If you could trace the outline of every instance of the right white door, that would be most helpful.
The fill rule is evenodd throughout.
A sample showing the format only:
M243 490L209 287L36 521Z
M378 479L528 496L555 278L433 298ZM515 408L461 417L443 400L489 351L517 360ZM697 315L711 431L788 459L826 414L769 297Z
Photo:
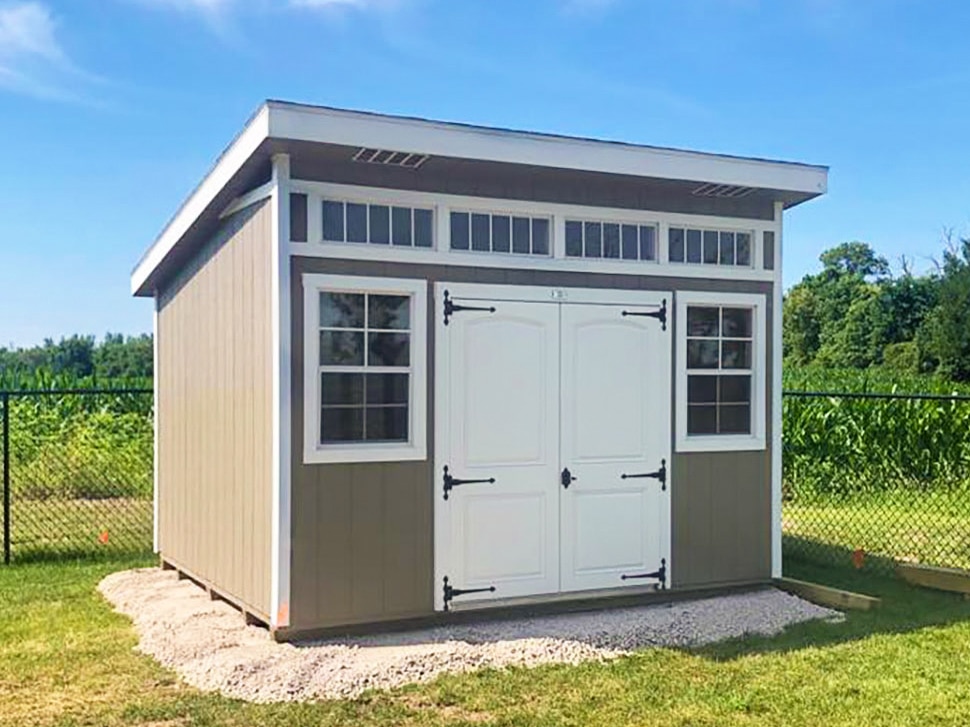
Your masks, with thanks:
M560 589L570 591L663 583L669 551L670 499L666 476L669 465L671 377L670 334L654 316L662 303L660 295L655 302L647 298L633 306L570 304L561 306L562 355L561 360L561 532Z

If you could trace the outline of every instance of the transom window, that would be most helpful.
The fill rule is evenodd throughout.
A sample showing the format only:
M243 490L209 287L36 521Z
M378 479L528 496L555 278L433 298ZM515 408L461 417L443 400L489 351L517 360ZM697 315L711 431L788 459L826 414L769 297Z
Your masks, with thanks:
M405 247L431 248L433 244L433 213L432 209L344 201L322 200L323 238L326 242L364 243Z
M670 262L679 263L752 267L751 232L705 230L692 228L670 227L668 233L668 255Z
M304 277L306 292L306 412L305 460L311 461L373 461L424 457L424 372L425 282L310 275Z
M651 225L641 225L594 221L565 220L565 252L568 257L576 257L656 261L656 227Z
M450 215L450 246L452 250L546 256L550 255L550 219L546 217L531 217L506 214L454 211Z

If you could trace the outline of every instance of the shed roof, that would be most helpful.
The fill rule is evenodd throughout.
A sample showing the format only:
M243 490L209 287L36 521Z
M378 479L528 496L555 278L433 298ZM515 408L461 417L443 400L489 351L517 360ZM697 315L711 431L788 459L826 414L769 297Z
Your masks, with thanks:
M272 154L306 148L311 143L397 151L499 164L568 170L581 174L610 174L652 181L669 180L682 186L684 182L760 191L789 207L826 192L828 167L823 166L524 131L299 104L270 100L260 106L141 258L130 277L134 295L152 295L159 284L217 226L219 213L235 198L268 179Z

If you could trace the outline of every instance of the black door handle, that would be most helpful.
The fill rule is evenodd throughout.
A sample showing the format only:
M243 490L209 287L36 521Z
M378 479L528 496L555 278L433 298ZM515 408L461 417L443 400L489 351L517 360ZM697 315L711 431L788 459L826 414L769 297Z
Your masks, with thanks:
M561 474L561 483L564 488L568 488L571 482L575 481L579 478L573 476L568 468L564 468Z

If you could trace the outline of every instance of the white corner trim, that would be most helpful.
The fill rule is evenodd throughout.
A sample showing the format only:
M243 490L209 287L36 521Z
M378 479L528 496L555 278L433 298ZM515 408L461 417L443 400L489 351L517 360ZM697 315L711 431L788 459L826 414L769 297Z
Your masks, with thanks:
M428 314L427 307L427 280L319 274L303 274L302 279L304 295L304 400L303 404L304 422L303 462L307 464L332 463L408 461L427 459L427 392L428 382L427 349ZM364 443L344 445L319 445L320 378L319 373L319 294L323 290L339 292L386 293L411 296L411 344L410 441L406 443Z
M783 450L783 311L782 270L783 205L776 203L775 214L777 228L775 232L774 268L775 278L773 289L773 317L772 340L773 349L772 374L772 400L771 499L772 537L771 548L772 578L780 578L783 574L783 533L782 522Z
M675 444L677 452L753 451L766 449L766 421L768 405L766 398L766 350L767 337L766 315L766 295L754 294L701 292L697 291L676 291L675 296L675 314L677 318L675 350L676 381L675 392ZM687 350L686 321L688 305L711 305L749 307L753 309L752 396L752 431L750 435L719 435L691 436L687 434L687 389L688 373L686 365Z
M271 274L272 282L272 429L273 433L272 452L271 594L270 613L271 628L287 627L290 622L291 490L291 403L290 262L286 242L289 237L289 179L290 161L288 155L275 155L273 159L272 185Z
M177 212L139 262L131 275L130 285L132 294L147 293L143 288L153 272L248 159L252 155L267 136L270 124L270 108L264 105L225 151L212 169Z
M274 189L274 183L273 180L253 189L235 199L220 213L219 218L224 219L241 210L264 199L271 197ZM285 239L288 239L289 231L287 228L287 235Z
M160 500L159 485L159 415L158 411L159 397L159 297L157 293L153 297L153 314L152 318L153 344L153 552L157 554L160 552L159 523L159 504Z

